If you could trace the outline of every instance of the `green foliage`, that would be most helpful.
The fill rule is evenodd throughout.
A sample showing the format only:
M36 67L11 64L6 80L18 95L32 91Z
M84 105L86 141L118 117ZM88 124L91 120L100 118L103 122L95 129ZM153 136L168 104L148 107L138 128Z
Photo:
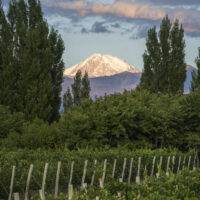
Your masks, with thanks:
M157 93L180 94L184 93L184 82L186 78L186 65L184 60L185 56L185 51L184 31L182 25L180 26L178 20L172 25L167 15L162 21L160 28L159 35L159 40L156 30L156 26L148 31L148 36L146 41L146 45L147 49L143 56L144 64L144 68L141 79L140 86L138 87L149 90L151 92Z
M190 95L186 95L180 102L183 112L183 115L184 123L187 124L184 129L185 129L185 132L186 136L184 142L186 144L193 148L196 147L200 147L200 123L199 125L200 117L200 91L199 88L196 92L192 92Z
M21 113L15 113L12 115L7 107L0 105L0 144L2 140L3 139L7 138L10 133L14 133L21 134L22 132L22 128L24 121L25 123L24 115Z
M117 159L116 168L114 179L118 181L121 177L124 158L127 157L127 163L124 176L124 182L128 181L130 161L133 157L133 168L132 172L131 183L134 183L136 178L138 162L138 157L142 157L141 164L141 180L143 180L144 168L147 167L147 175L151 174L153 156L156 156L156 161L154 175L158 170L156 166L158 165L160 156L163 156L162 170L166 171L168 156L176 156L176 158L173 172L177 173L178 161L180 155L183 163L183 157L186 156L185 169L188 165L188 156L191 155L190 169L192 169L195 156L195 152L193 151L184 154L176 150L173 151L161 149L153 151L151 150L140 150L130 151L120 148L111 150L103 149L102 150L96 149L80 149L77 151L69 151L68 149L58 150L50 150L39 149L35 150L21 149L15 149L11 150L7 149L2 149L0 152L0 161L1 165L0 178L1 182L0 187L0 198L7 198L7 194L9 190L10 181L12 170L12 166L16 165L16 172L14 188L14 192L18 192L22 195L24 195L24 190L26 183L29 168L31 163L34 165L30 188L30 193L38 193L38 190L41 189L42 179L45 163L49 163L45 190L49 195L54 193L57 165L58 160L62 162L61 167L61 171L59 185L59 192L67 193L70 174L71 162L74 161L74 170L72 182L74 190L79 190L83 173L84 160L88 160L87 172L85 182L90 185L94 167L94 160L97 160L95 179L94 186L99 186L99 178L101 178L103 173L103 167L104 159L107 159L107 166L105 184L113 195L114 191L114 188L122 189L127 187L123 183L119 185L111 179L114 159ZM36 133L39 130L37 126L44 130L46 127L41 127L39 120L34 124ZM29 138L30 145L34 145L36 138ZM91 187L91 195L96 195L97 194ZM170 167L172 170L172 162L170 162ZM180 169L182 171L182 163ZM38 138L38 135L34 136Z
M0 113L0 118L5 121L1 123L2 141L2 146L17 147L35 149L39 147L51 148L62 147L66 146L70 149L86 148L87 147L96 148L106 147L110 148L119 146L130 149L143 148L177 148L183 151L186 151L191 148L197 148L200 144L199 136L200 130L199 124L200 118L199 91L183 96L175 95L177 96L151 94L148 91L139 90L127 92L123 94L115 94L101 98L97 98L94 102L86 98L81 100L81 106L73 106L64 113L59 121L51 125L41 120L36 119L31 122L25 122L22 114L18 113L11 114L8 108L1 107L3 109ZM11 134L10 128L12 124L9 120L14 118L18 128ZM32 144L29 138L28 134L36 142ZM18 115L23 117L19 117L19 124L16 120ZM18 140L13 140L14 137L19 138ZM45 142L45 140L49 141L51 137L51 142ZM41 136L45 139L40 140Z
M82 101L81 106L75 107L71 110L63 114L61 119L58 124L62 132L65 136L67 145L73 148L80 145L85 146L102 146L107 145L111 147L122 146L126 146L127 148L160 147L167 147L172 146L181 147L182 143L182 139L185 135L184 130L185 126L183 122L183 111L178 101L182 98L178 96L172 97L165 95L158 96L155 94L151 94L146 91L133 91L131 92L127 92L122 95L120 94L115 94L97 99L93 103L88 100ZM172 139L176 137L181 140Z
M103 189L101 189L98 187L88 187L87 193L79 191L79 190L74 192L74 196L71 200L88 200L95 199L97 195L103 200L162 200L168 199L173 200L198 200L200 194L199 189L200 185L199 180L200 176L199 175L200 170L198 169L194 171L185 170L177 176L172 175L169 177L163 173L159 179L154 178L150 178L145 182L141 184L134 184L120 183L116 181L113 181L107 186ZM61 193L59 197L55 198L51 195L48 196L47 199L52 200L68 200L65 194ZM39 200L38 194L30 199L34 200Z
M3 146L11 148L13 147L26 148L32 149L43 148L62 148L64 144L63 143L63 139L64 139L63 135L60 131L55 123L54 123L50 125L38 119L35 119L32 123L28 122L23 123L22 129L20 134L15 131L16 132L10 132L7 138L3 140Z

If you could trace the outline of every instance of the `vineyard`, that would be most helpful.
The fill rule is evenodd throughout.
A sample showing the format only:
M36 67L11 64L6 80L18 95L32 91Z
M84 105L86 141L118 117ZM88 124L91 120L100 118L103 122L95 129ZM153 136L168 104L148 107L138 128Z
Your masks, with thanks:
M87 150L70 151L66 149L62 151L44 150L39 149L34 151L28 150L21 150L6 152L6 150L1 150L0 155L1 170L0 173L0 199L12 199L13 196L21 198L28 199L32 196L36 199L40 189L41 198L49 197L50 194L52 197L57 197L61 194L65 194L64 196L71 191L71 197L77 198L82 199L79 195L83 194L84 197L86 191L88 196L91 193L95 193L96 197L88 198L92 199L105 196L104 192L112 196L111 187L115 188L117 198L122 198L124 190L119 188L125 188L129 191L138 191L129 188L136 187L147 187L143 184L151 177L150 183L154 179L156 185L161 179L167 179L173 177L175 181L183 173L196 173L196 154L194 150L187 153L182 153L175 150L172 151L168 150L142 150L130 151L121 149L111 150L103 150L99 151ZM89 192L91 190L94 192Z

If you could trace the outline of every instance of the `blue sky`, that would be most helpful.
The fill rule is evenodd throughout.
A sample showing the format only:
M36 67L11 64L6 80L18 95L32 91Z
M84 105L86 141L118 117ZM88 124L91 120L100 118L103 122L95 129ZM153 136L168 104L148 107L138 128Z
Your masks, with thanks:
M172 21L178 18L183 25L185 30L186 50L186 63L195 66L194 61L198 53L198 47L200 47L200 0L40 0L42 5L43 10L45 17L50 25L55 27L62 36L65 43L66 49L64 55L64 59L66 68L72 66L85 59L94 53L109 54L120 57L142 71L143 65L142 55L145 50L145 42L148 29L149 29L155 25L159 28L160 22L167 13Z

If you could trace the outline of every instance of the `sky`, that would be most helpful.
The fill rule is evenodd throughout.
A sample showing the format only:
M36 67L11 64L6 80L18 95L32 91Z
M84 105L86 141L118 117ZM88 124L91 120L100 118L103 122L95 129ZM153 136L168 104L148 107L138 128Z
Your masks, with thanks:
M200 0L40 0L42 5L44 16L47 20L50 26L53 26L61 35L65 44L65 52L63 57L65 64L65 68L70 67L84 60L94 53L109 54L121 58L141 71L143 68L143 61L142 56L145 50L145 43L148 30L154 26L156 26L158 30L163 17L168 15L172 22L177 19L182 23L185 31L186 50L186 63L195 67L195 59L198 54L198 47L200 47Z

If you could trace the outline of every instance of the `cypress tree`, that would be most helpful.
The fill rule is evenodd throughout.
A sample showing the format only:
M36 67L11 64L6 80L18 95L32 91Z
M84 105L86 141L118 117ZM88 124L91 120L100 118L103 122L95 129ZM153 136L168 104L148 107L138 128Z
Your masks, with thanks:
M194 70L192 73L192 78L190 91L192 91L192 92L197 90L200 84L200 49L199 47L198 56L195 61L197 66L197 74Z
M74 105L79 106L80 106L81 100L81 95L82 79L82 74L80 70L79 69L74 78L74 83L70 86L72 86L73 100Z
M84 77L82 79L82 83L81 94L81 98L84 98L89 99L90 97L90 93L91 89L90 86L90 82L88 78L88 74L89 73L85 72Z
M73 99L69 88L68 86L67 92L64 94L63 99L63 103L64 111L68 110L69 109L73 106Z

